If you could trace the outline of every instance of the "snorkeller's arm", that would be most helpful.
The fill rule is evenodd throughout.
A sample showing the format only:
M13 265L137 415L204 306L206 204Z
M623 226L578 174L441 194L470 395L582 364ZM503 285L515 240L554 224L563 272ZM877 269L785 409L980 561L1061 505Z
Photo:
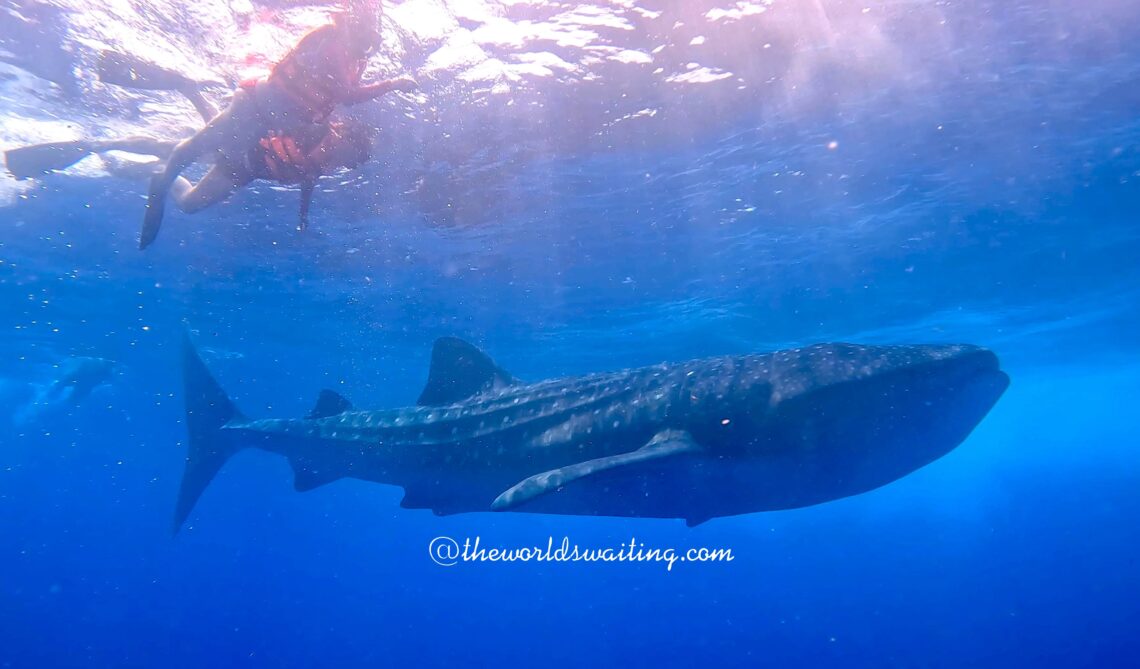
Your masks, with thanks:
M311 201L315 188L316 181L321 174L321 148L315 149L307 155L302 152L292 137L272 135L261 140L260 145L268 152L264 156L266 175L281 183L300 184L301 194L298 230L307 230Z
M410 77L405 76L358 87L344 94L342 104L353 105L374 99L392 91L410 92L418 88L418 84Z
M307 179L301 182L301 191L300 212L299 225L298 230L305 231L308 226L308 220L311 202L315 187L315 179Z

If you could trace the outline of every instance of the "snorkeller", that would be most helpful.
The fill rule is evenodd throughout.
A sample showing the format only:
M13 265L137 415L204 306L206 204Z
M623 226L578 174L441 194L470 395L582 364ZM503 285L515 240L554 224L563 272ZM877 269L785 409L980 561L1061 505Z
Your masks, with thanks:
M372 130L358 121L335 121L312 125L290 135L272 134L263 138L247 151L239 162L222 156L197 184L192 184L184 177L176 177L170 191L180 209L187 213L194 213L224 200L237 190L258 179L301 186L299 230L307 229L310 204L318 178L340 168L352 169L367 161L370 156Z
M212 167L196 185L180 175L171 184L170 193L178 207L186 213L195 213L223 201L237 190L259 179L301 187L299 230L307 227L311 200L318 178L341 168L352 169L369 160L373 130L356 120L326 121L297 128L292 134L270 133L240 152L216 153ZM140 136L132 136L117 139L64 141L32 145L9 150L4 155L7 169L16 179L25 179L67 168L90 155L117 151L167 160L180 142ZM206 122L212 121L215 110L198 91L196 84L175 73L123 54L111 54L104 61L115 65L114 71L101 68L100 76L105 81L152 90L176 90L182 92L199 111ZM126 177L153 177L154 165L129 162L122 165L107 164L113 174Z
M194 207L201 202L212 202L218 191L223 199L235 186L225 189L226 184L238 183L251 174L264 174L254 152L276 164L265 169L295 178L311 174L315 166L328 167L327 160L358 159L335 139L330 143L296 141L315 127L333 128L327 120L336 106L360 103L393 91L412 91L417 85L409 76L363 85L362 78L368 59L379 43L380 4L375 0L349 0L345 9L334 15L332 23L312 30L263 79L242 83L227 108L212 118L204 128L175 146L162 170L152 178L138 247L147 248L159 233L168 194L173 193ZM217 164L195 188L187 192L177 179L183 170L209 152L221 155ZM358 132L347 130L337 137L349 142L359 140ZM227 175L226 170L245 164L249 169ZM311 179L298 181L311 196ZM294 156L305 156L301 163L293 163ZM297 152L289 150L290 138Z

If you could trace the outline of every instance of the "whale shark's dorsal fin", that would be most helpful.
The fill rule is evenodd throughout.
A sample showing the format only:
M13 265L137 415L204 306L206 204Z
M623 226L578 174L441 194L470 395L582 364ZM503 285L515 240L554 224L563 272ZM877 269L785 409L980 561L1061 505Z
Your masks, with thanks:
M320 393L316 404L306 417L308 419L318 419L340 414L349 411L353 408L352 404L346 398L332 390L324 389Z
M473 345L454 337L445 337L437 340L434 345L428 380L417 404L421 406L442 406L456 403L485 391L498 389L518 383L514 377L496 365L492 359Z

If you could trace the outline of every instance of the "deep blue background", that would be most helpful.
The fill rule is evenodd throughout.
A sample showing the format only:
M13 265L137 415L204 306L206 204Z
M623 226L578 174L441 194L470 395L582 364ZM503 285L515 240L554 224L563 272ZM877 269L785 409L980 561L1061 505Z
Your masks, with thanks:
M50 178L0 217L0 373L6 413L16 414L19 389L50 381L58 361L79 354L115 359L122 372L81 406L18 422L0 415L0 667L378 666L468 664L928 667L1130 667L1140 653L1140 525L1138 304L1140 297L1140 129L1135 120L1140 64L1135 16L1121 3L1100 2L1101 18L1039 3L956 5L960 33L977 36L952 58L971 69L932 68L941 75L908 92L846 90L842 100L775 117L728 98L692 130L697 113L674 100L669 140L632 132L611 146L558 151L504 121L484 129L482 157L454 160L396 113L375 122L407 131L393 142L424 145L320 196L312 233L299 238L291 229L295 194L254 191L197 218L173 214L156 247L141 255L133 248L142 187L124 182ZM813 508L716 520L690 530L680 522L485 514L444 518L398 508L399 490L351 480L294 494L287 462L261 452L242 452L220 473L177 539L168 531L184 450L177 345L185 322L222 383L250 416L305 413L321 387L337 388L365 408L411 403L425 380L430 342L440 334L470 337L516 375L527 379L832 340L876 342L963 341L993 347L1013 379L1009 392L963 446L938 462L881 490ZM508 547L567 537L585 547L617 546L633 537L653 548L729 547L733 563L690 565L472 564L441 568L430 561L427 543L440 534Z

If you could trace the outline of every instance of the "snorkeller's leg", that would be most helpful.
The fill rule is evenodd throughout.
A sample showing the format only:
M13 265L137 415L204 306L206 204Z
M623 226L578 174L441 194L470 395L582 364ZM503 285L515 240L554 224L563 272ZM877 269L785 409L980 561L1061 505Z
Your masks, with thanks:
M167 193L183 170L204 154L217 151L225 153L228 148L239 152L252 145L267 132L257 111L256 101L248 91L238 90L228 108L215 117L208 125L190 138L178 144L170 155L165 168L152 179L150 186L142 230L140 235L139 248L144 249L154 241L161 226Z
M165 167L152 178L149 189L145 215L139 241L139 248L144 249L152 243L157 236L161 226L166 197L171 186L184 169L205 153L220 150L225 135L222 123L209 125L194 136L178 144L170 155ZM222 113L215 121L224 121L228 114Z
M180 92L188 99L198 112L204 121L208 123L216 117L218 113L217 108L205 98L197 87L190 89L180 89Z
M154 156L161 159L165 159L177 145L178 141L162 140L141 136L133 136L124 138L111 140L97 140L89 142L93 152L98 153L109 151L119 151L141 155Z
M203 82L196 81L181 74L128 54L111 51L105 51L101 53L98 65L98 76L101 81L133 89L175 91L181 92L191 103L207 123L217 115L217 110L200 92Z
M172 185L170 191L177 206L185 213L192 214L225 200L239 187L243 185L242 180L236 178L231 170L223 164L218 164L211 168L205 176L195 185L184 177L178 177Z

